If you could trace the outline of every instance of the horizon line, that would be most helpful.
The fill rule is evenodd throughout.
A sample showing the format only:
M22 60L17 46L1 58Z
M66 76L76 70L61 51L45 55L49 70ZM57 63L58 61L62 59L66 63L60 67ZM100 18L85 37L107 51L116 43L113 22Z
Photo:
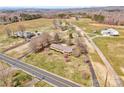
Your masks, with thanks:
M46 9L64 9L73 8L71 9L78 8L91 8L104 7L124 7L124 6L0 6L0 8L35 8L39 9L37 8L41 9L39 8Z

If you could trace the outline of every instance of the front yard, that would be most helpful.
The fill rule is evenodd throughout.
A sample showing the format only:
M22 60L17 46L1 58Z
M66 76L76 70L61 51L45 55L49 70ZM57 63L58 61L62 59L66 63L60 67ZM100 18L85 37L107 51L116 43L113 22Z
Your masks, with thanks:
M36 54L32 54L28 56L29 57L23 59L24 62L34 65L40 68L42 68L48 71L52 72L61 76L67 78L83 85L87 86L91 86L91 79L88 65L84 63L83 62L82 57L78 58L76 58L72 56L69 57L70 61L71 62L66 62L65 63L64 58L63 54L62 54L58 52L52 51L54 50L50 50L48 51L44 51ZM82 77L82 71L85 71L83 70L87 71L88 76L86 80L85 81Z

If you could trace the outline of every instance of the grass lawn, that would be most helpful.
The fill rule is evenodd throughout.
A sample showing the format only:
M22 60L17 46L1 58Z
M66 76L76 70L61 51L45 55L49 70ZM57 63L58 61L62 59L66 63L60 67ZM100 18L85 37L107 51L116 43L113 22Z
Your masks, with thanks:
M99 31L106 28L107 27L95 27L90 24L96 23L90 19L83 18L85 19L81 19L78 21L72 21L73 23L83 29L85 32L89 33L93 33L95 31L97 32L94 34L100 34L100 32Z
M0 79L0 85L1 87L6 86L4 82L3 81L3 80L7 80L6 81L8 84L7 85L15 87L19 86L18 87L20 86L21 87L25 85L25 83L30 82L28 81L32 80L33 77L19 70L13 70L9 72L5 72L9 74L5 75L7 74L4 74L3 70L4 71L10 67L9 65L4 63L1 61L0 62L0 78L4 77L4 79L2 79L2 82ZM2 75L1 77L1 73L3 73Z
M91 20L91 19L84 18L82 19L78 20L80 21L72 20L72 24L73 23L81 28L88 33L91 33L92 35L93 31L96 31L95 35L96 34L100 34L100 31L106 28L113 28L117 30L118 30L122 37L123 35L124 37L124 27L123 26L119 26L111 25L100 24L96 22Z
M52 87L52 86L43 81L40 81L36 83L35 86L36 87Z
M20 38L9 38L5 36L7 35L2 35L4 34L0 35L0 51L1 51L11 46L15 45L20 42L23 42L24 40Z
M94 40L95 42L102 51L113 67L119 75L124 75L124 72L122 72L121 68L124 68L124 38L118 38L114 37L116 38L98 38Z
M38 19L27 21L25 21L13 23L6 25L0 25L0 32L2 33L3 32L5 27L8 26L9 27L14 31L18 30L18 26L20 25L24 25L27 30L30 29L42 27L46 27L44 26L48 27L47 26L52 24L52 19L46 19L40 18L42 19Z
M88 65L83 63L82 61L82 57L78 58L76 58L72 56L70 56L70 62L65 62L64 59L63 54L62 54L58 52L56 52L52 50L48 51L44 51L40 53L36 54L32 54L27 57L28 58L23 59L23 61L25 61L27 63L37 66L46 70L54 73L69 79L81 84L85 85L86 86L91 86L91 81L89 69ZM89 75L89 76L85 81L82 77L82 70L86 70ZM48 54L50 53L51 55Z

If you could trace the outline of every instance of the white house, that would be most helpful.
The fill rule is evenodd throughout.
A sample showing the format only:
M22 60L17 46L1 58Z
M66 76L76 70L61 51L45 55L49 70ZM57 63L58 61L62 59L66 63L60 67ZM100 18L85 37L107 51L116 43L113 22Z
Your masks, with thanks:
M119 32L116 30L112 28L109 29L100 31L102 32L100 33L104 36L119 36Z

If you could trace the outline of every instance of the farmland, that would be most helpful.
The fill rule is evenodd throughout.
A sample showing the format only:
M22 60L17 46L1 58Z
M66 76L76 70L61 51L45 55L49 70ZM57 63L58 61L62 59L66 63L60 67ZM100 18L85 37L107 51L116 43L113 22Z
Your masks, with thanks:
M123 81L123 76L124 74L123 69L124 65L123 61L124 57L124 50L123 52L124 45L123 47L124 41L124 28L123 26L119 26L111 25L100 24L89 19L82 19L76 22L73 21L73 22L84 30L91 38L94 37L96 38L93 39L93 40L103 53L105 56L107 58L114 69ZM101 30L106 28L113 28L117 30L118 32L119 30L120 36L114 37L100 37L100 29ZM103 63L100 59L98 55L96 54L98 53L91 53L91 57L94 63L96 64L95 66L96 68L98 64L95 63L98 62L102 65ZM104 65L101 67L103 68L98 68L101 70L98 71L103 70L101 69L104 68ZM96 37L95 36L94 34L99 35L99 37ZM96 72L97 74L97 69ZM94 32L95 30L95 33Z
M113 26L101 24L98 24L97 22L90 20L92 19L83 18L78 21L73 20L73 19L67 21L69 21L83 29L93 40L103 53L105 56L107 58L114 69L116 71L123 81L124 77L123 78L124 72L124 65L123 61L124 57L124 50L123 52L124 45L123 47L124 41L124 28L121 26ZM70 57L69 55L69 62L66 62L62 53L61 53L47 48L42 51L38 53L31 53L27 56L21 59L22 61L40 68L44 69L48 71L66 78L78 83L82 85L83 86L92 86L91 74L90 73L88 64L84 63L83 61L83 57L81 56L77 58L71 55ZM13 29L13 31L17 31L18 29L18 25L22 24L25 26L26 30L27 31L36 32L34 31L45 32L50 32L48 33L55 32L60 32L59 30L54 28L53 25L53 19L35 19L37 20L26 21L14 23L6 25L7 26ZM96 73L98 77L101 86L104 86L104 84L106 73L106 68L96 51L89 51L90 57L94 67ZM3 34L3 31L1 31L0 35L1 35L0 40L0 47L1 45L0 51L8 47L10 47L10 45L15 45L20 42L25 41L21 38L8 38L4 32ZM29 48L28 42L27 44L23 45L6 52L6 54L10 55L11 57L18 58L27 52L28 52ZM95 37L96 35L100 36L100 30L107 28L113 28L119 31L120 35L121 36L115 37ZM38 87L42 86L46 86L51 87L50 85L42 81L40 81L34 85ZM67 38L67 34L66 32L62 32L60 37ZM82 72L85 71L87 76L86 79L81 78L83 77ZM109 85L112 81L112 77L110 75L108 83L109 82L108 86L113 86L111 85L113 84ZM21 72L22 73L21 75L26 77L30 77L26 74ZM2 30L5 28L5 26L1 25L1 30ZM100 74L103 73L103 75ZM29 79L32 80L32 78Z
M124 38L98 38L94 40L95 42L103 52L104 54L104 56L105 54L107 58L110 62L116 71L120 76L123 76L124 74L123 70L122 70L124 66L123 60L124 58L124 53L123 48L124 48L123 44L124 42Z

